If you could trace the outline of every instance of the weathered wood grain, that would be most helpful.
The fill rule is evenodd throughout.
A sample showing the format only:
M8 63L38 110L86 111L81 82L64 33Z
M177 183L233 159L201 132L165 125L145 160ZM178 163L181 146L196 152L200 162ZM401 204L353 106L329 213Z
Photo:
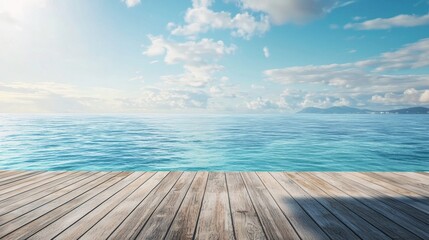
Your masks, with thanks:
M0 239L7 239L282 239L429 239L429 174L425 172L414 173L380 172L373 173L273 172L208 172L68 172L12 171L0 170Z
M260 178L288 219L296 230L301 239L329 239L325 232L320 228L298 203L283 187L269 172L258 173Z
M312 217L316 223L320 226L329 237L333 239L359 239L359 237L352 231L341 221L337 218L329 211L315 199L310 196L307 192L303 190L301 186L290 178L288 175L281 173L273 173L273 175L290 195L300 204L310 217Z
M266 234L268 238L273 239L299 239L298 235L294 229L285 215L284 215L279 207L259 178L256 173L252 172L245 172L241 174L249 193L251 199L254 205L263 226Z
M179 209L173 221L167 234L166 239L193 239L197 223L199 216L202 203L206 187L208 176L208 172L198 172L189 190L184 199L182 204Z
M409 215L400 211L389 205L384 203L381 198L378 198L370 193L366 192L367 188L365 188L356 184L341 178L340 176L333 173L316 173L319 177L334 185L351 196L357 199L369 207L382 214L393 221L397 223L401 226L407 229L416 235L423 238L429 238L429 232L423 229L427 229L426 224L423 223L414 219Z
M227 184L228 188L231 210L235 234L237 239L266 239L264 231L258 216L249 196L245 185L240 173L226 173Z
M204 198L202 205L200 214L197 225L196 234L195 233L197 239L234 239L234 233L232 223L231 213L229 205L227 188L226 183L225 173L211 172L209 175Z

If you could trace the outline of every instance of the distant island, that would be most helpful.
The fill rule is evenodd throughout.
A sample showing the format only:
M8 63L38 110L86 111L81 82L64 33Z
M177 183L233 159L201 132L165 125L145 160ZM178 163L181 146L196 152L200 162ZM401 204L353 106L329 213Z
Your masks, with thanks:
M423 107L416 107L399 109L386 111L379 111L366 109L352 108L354 107L338 106L340 107L336 107L324 108L326 109L312 107L306 108L305 108L297 113L321 114L429 114L429 108Z

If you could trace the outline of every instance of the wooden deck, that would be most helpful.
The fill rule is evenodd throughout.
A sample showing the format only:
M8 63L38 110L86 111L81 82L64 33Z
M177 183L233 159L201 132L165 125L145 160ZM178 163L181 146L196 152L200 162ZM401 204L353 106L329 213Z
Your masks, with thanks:
M78 239L221 239L425 239L429 239L429 173L335 173L245 172L239 173L199 172L36 172L0 171L0 238L9 239Z

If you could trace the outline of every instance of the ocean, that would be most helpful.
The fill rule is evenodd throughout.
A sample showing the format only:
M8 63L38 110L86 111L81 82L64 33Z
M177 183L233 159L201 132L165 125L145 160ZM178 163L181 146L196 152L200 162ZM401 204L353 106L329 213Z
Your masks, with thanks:
M54 171L69 170L104 171L351 171L429 171L429 115L323 115L319 114L261 115L177 115L171 114L155 115L35 115L1 114L0 119L0 170L50 170Z

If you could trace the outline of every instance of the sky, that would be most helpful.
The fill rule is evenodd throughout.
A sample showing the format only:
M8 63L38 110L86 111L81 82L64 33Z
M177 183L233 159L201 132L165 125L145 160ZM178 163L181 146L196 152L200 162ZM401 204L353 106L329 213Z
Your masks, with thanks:
M418 106L429 106L429 0L423 0L232 0L55 0L0 0L0 112L7 113L286 113L296 112L306 107L319 107L346 106L379 110Z

